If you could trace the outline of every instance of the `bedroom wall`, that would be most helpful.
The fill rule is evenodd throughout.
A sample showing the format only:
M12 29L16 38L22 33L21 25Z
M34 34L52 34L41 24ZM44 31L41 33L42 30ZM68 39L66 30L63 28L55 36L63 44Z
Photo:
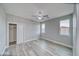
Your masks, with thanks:
M1 4L0 5L0 55L2 55L6 47L6 17L5 12Z
M68 15L60 17L54 19L43 22L41 23L45 24L45 33L42 33L41 36L43 39L49 38L46 40L49 40L53 42L63 44L69 47L72 47L73 44L71 43L73 42L72 35L73 34L72 29L73 29L72 24L72 15ZM70 35L69 36L61 35L60 34L60 20L67 20L65 19L70 19Z
M39 32L38 28L39 29L39 26L38 25L40 24L36 22L32 21L28 19L26 19L18 16L12 15L11 14L7 14L7 28L8 28L8 25L9 23L17 24L17 44L23 43L23 42L27 42L27 41L34 40L38 39L39 35L37 32ZM7 37L7 42L8 42L9 39L9 36ZM7 31L7 35L9 35L8 31ZM7 43L8 46L8 43ZM8 29L7 30L8 30ZM35 29L35 30L34 29Z
M75 55L78 56L79 56L79 4L76 4L75 7L75 11L76 15L75 13L76 19L76 35L75 38L76 36L75 42L74 46L75 44Z

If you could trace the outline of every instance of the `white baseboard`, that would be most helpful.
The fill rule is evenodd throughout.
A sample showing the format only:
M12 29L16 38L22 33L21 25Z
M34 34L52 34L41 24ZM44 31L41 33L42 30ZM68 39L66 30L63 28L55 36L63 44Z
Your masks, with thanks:
M2 57L4 53L7 47L6 46L3 50L2 54L1 55Z
M73 47L69 45L62 43L63 42L58 42L54 40L48 38L42 37L40 37L40 38L53 42L53 43L61 45L72 49Z

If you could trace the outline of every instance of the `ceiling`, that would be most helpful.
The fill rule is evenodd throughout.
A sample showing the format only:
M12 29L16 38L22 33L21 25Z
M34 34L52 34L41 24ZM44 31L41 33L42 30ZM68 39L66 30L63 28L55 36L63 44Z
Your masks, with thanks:
M40 22L52 19L53 18L54 18L66 15L73 13L74 8L73 10L73 8L74 4L70 4L56 3L5 3L3 4L2 4L5 9L6 13L12 14L17 16L24 17L24 18L36 21ZM31 16L34 15L36 12L37 11L39 10L43 10L45 12L43 13L49 15L49 19L47 19L39 20Z

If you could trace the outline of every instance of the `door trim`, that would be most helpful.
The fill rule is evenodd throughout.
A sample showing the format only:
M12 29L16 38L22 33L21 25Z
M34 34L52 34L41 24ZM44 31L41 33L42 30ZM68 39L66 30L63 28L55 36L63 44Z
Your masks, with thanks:
M9 47L9 24L16 24L17 25L17 23L14 22L9 22L7 23L7 42L6 42L6 47ZM16 36L16 44L17 44L17 36ZM17 32L17 29L16 29ZM16 32L16 33L18 33ZM18 35L16 34L16 35Z

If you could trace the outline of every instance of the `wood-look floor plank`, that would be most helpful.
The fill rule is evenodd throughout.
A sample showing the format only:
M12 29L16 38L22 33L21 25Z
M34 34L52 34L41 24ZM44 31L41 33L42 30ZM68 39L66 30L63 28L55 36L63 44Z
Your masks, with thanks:
M48 41L47 40L39 39L40 40L36 40L24 43L16 45L13 45L6 49L3 55L4 56L71 56L72 54L72 49L70 49L66 47L59 45L56 44ZM62 52L62 53L61 54L61 52Z

